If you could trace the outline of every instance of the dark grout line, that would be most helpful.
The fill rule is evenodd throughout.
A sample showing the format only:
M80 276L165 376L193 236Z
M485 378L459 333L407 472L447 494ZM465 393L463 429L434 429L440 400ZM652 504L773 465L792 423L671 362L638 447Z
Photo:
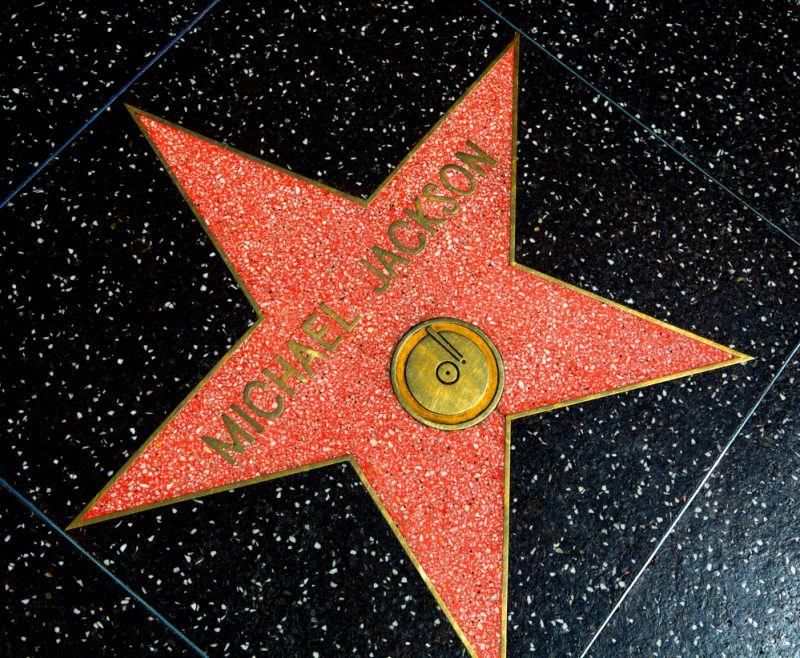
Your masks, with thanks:
M668 538L706 485L708 481L745 427L788 366L800 350L800 341L795 346L766 387L764 389L731 436L725 446L659 541L631 582L626 588L603 622L596 631L579 657L586 658L591 648L615 615L629 595L645 571L652 562Z
M125 92L148 70L165 55L167 51L171 48L205 16L221 0L212 0L208 6L204 9L155 55L104 104L94 112L84 125L75 132L42 163L0 203L1 209L24 188L51 162L78 137L115 101Z
M800 241L767 217L748 202L741 196L723 183L708 171L674 146L645 123L578 72L537 41L523 30L508 19L484 0L475 0L478 2L564 69L604 99L682 159L709 180L721 188L758 217L799 247Z
M0 484L36 515L116 583L125 591L147 609L149 613L159 620L200 656L208 658L204 652L151 605L89 553L31 502L4 479L0 476Z

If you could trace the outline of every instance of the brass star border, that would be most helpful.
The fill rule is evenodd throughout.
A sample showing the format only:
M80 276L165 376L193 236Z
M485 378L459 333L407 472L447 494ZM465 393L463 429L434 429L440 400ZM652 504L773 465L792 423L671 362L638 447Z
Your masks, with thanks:
M68 530L183 501L341 463L349 463L431 592L471 656L478 658L479 654L469 641L428 576L398 527L353 456L347 455L152 503L88 519L82 519L147 448L150 444L250 336L264 318L260 308L187 192L174 173L142 122L141 117L146 117L263 166L368 208L415 154L494 68L497 63L513 48L514 56L509 262L511 266L624 312L732 355L732 359L539 407L505 416L502 575L502 606L501 657L506 655L507 628L510 495L511 422L516 419L739 363L747 362L751 357L656 319L524 265L516 260L517 130L519 67L519 36L517 36L434 125L367 199L356 197L188 130L131 106L126 107L185 199L257 315L256 321L128 460L125 464L69 525Z

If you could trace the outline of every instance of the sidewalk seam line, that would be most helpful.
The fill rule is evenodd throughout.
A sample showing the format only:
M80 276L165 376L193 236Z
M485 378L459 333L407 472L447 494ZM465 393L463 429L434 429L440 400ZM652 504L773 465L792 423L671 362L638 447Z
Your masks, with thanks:
M779 368L769 383L763 390L742 420L702 479L639 570L636 575L624 591L603 622L596 631L579 657L585 658L594 644L620 608L664 544L703 489L745 427L800 349L800 342L798 342Z
M635 115L582 75L575 69L564 61L507 18L484 0L475 0L531 43L542 52L594 92L605 100L679 157L710 181L715 184L763 221L780 233L794 244L800 247L800 241L753 206L740 195L723 183L707 170L681 151Z
M204 9L155 55L141 68L107 101L91 115L89 119L46 159L0 203L0 208L2 208L30 183L48 165L59 155L78 137L109 107L124 93L147 71L157 62L205 16L221 0L213 0L210 4Z
M33 503L6 481L4 478L0 477L0 484L59 535L68 542L125 591L147 609L151 615L160 621L199 655L207 658L207 654L203 651L141 596L119 578L64 531Z

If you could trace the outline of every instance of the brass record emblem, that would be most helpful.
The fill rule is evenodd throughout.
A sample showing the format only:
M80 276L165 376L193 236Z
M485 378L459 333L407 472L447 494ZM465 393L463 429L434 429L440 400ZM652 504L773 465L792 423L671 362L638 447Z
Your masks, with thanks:
M392 359L390 372L392 386L397 399L410 415L426 425L447 430L456 430L471 426L486 418L496 406L502 393L504 381L504 369L500 355L490 339L477 327L453 318L439 318L425 321L411 328L398 343Z

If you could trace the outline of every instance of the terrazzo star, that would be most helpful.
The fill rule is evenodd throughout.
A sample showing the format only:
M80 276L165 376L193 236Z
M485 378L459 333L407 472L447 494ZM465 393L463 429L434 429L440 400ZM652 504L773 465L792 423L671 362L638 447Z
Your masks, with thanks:
M509 46L368 199L359 199L240 153L132 107L132 115L188 200L260 318L73 522L71 528L226 489L339 462L351 463L472 656L494 658L505 655L509 509L510 423L513 418L746 360L744 355L528 269L514 261L517 41ZM427 249L406 233L401 244L412 245L413 257L384 263L379 294L374 289L377 269L358 266L374 245L389 250L393 231L408 229L409 211L423 213L419 194L457 163L479 183L462 179L449 200L458 203L458 220L446 221L456 211L448 201L423 209L429 225ZM249 426L243 440L224 419L237 404L243 412L236 427ZM283 358L283 376L272 369L272 391L263 379L275 354ZM484 159L480 174L455 154L468 152ZM276 393L288 395L292 402L273 414ZM312 333L329 346L308 344ZM402 276L392 276L394 266L403 268ZM288 386L290 376L303 386ZM241 408L243 394L252 406Z

